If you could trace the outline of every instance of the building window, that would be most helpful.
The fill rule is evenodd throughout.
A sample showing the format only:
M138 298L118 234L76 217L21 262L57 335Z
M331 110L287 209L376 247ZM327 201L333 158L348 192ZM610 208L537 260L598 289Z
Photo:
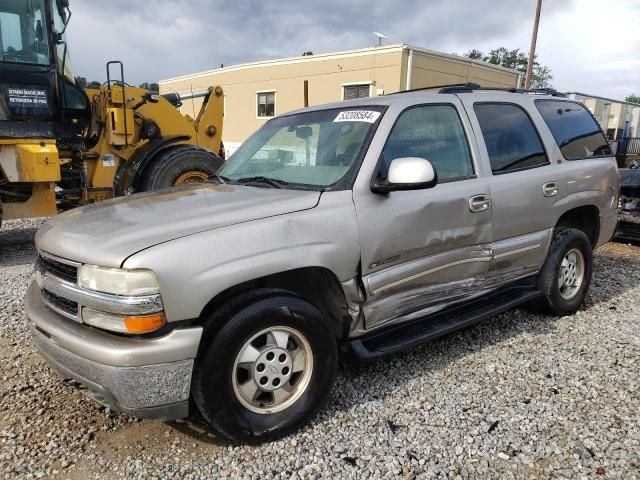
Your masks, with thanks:
M542 142L531 120L525 111L519 106L512 104L475 103L474 108L484 139L493 174L506 173L549 164Z
M275 92L271 91L272 92L257 92L257 117L271 117L275 116Z
M343 100L349 100L353 99L370 97L370 92L371 84L367 83L368 84L361 84L343 85Z

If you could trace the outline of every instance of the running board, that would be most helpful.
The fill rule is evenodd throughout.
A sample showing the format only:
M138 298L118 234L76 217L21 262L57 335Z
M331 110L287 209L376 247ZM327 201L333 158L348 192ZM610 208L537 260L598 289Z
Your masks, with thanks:
M497 291L465 303L460 303L419 320L403 323L380 329L352 341L351 348L357 359L362 362L368 362L387 355L409 349L417 345L447 334L473 325L485 319L510 309L540 296L540 292L531 285L523 285Z

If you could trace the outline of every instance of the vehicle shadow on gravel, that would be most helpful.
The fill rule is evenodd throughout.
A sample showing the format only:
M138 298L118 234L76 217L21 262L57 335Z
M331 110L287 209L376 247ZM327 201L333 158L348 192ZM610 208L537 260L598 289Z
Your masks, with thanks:
M219 447L225 447L233 445L235 444L233 442L225 438L217 436L210 430L206 422L199 413L196 407L192 406L190 409L190 417L187 421L183 420L165 422L165 425L199 442Z
M21 265L33 263L36 257L36 251L34 243L34 239L37 231L37 227L14 229L7 229L3 226L0 230L0 267Z
M347 355L341 359L337 382L327 405L305 429L309 429L328 421L337 414L365 404L379 405L387 397L425 374L443 370L463 357L476 354L482 350L507 341L521 334L540 336L553 333L557 326L558 318L534 313L523 307L512 310L486 320L477 325L424 344L406 352L395 354L366 365L360 365ZM582 310L587 310L599 304L609 302L629 291L640 287L640 250L624 245L609 244L597 252L594 263L594 273L591 288ZM231 443L209 433L203 420L195 419L185 423L168 422L168 426L201 442L225 447ZM384 378L384 383L378 380ZM376 386L373 390L370 385Z

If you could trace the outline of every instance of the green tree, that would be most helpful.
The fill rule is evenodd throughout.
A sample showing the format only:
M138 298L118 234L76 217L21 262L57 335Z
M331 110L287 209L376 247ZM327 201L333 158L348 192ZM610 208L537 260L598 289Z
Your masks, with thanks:
M640 104L640 97L635 95L636 94L631 94L625 98L625 101L633 103Z
M159 87L158 83L152 83L144 82L139 85L140 88L143 88L152 92L159 92Z
M101 83L97 81L92 81L88 83L87 88L91 88L98 89L101 87Z
M86 88L87 84L87 80L86 77L78 76L75 77L76 84L79 88L83 89Z
M465 56L471 59L478 60L482 60L484 54L480 51L476 49L473 49L466 53Z
M302 56L311 56L315 54L311 51L309 50L304 52L303 51Z
M491 64L503 66L503 67L516 70L526 75L528 60L527 56L518 49L510 50L504 47L491 50L487 55L476 49L471 50L463 56L476 60L480 60ZM548 66L542 65L537 61L537 54L534 58L532 77L532 88L551 88L553 77L551 70Z

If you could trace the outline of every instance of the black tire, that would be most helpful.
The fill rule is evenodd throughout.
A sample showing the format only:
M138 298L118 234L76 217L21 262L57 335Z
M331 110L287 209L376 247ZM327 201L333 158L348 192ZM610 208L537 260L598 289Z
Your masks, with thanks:
M201 344L201 350L195 363L192 385L192 397L203 417L215 432L233 441L245 443L256 443L275 440L303 426L326 401L335 380L338 361L337 343L334 334L318 309L297 295L283 290L261 289L236 298L212 314L207 323ZM291 328L304 336L312 353L313 367L310 371L306 388L299 388L300 396L289 406L275 413L257 413L246 407L234 389L234 375L238 375L236 360L249 340L257 334L273 327ZM268 350L269 344L259 348L263 351ZM258 359L255 363L260 367Z
M583 302L591 282L593 263L593 255L591 243L585 233L579 230L568 228L556 228L547 257L537 279L537 285L541 293L540 297L530 302L530 306L536 311L559 316L568 315L576 312ZM584 262L582 281L579 287L570 298L566 298L562 295L559 281L562 273L562 262L566 255L575 248L581 252Z
M183 145L169 148L160 152L145 169L138 181L137 192L151 191L176 186L177 181L183 176L191 172L202 174L202 180L213 175L220 169L224 162L220 157L209 151L190 145Z

